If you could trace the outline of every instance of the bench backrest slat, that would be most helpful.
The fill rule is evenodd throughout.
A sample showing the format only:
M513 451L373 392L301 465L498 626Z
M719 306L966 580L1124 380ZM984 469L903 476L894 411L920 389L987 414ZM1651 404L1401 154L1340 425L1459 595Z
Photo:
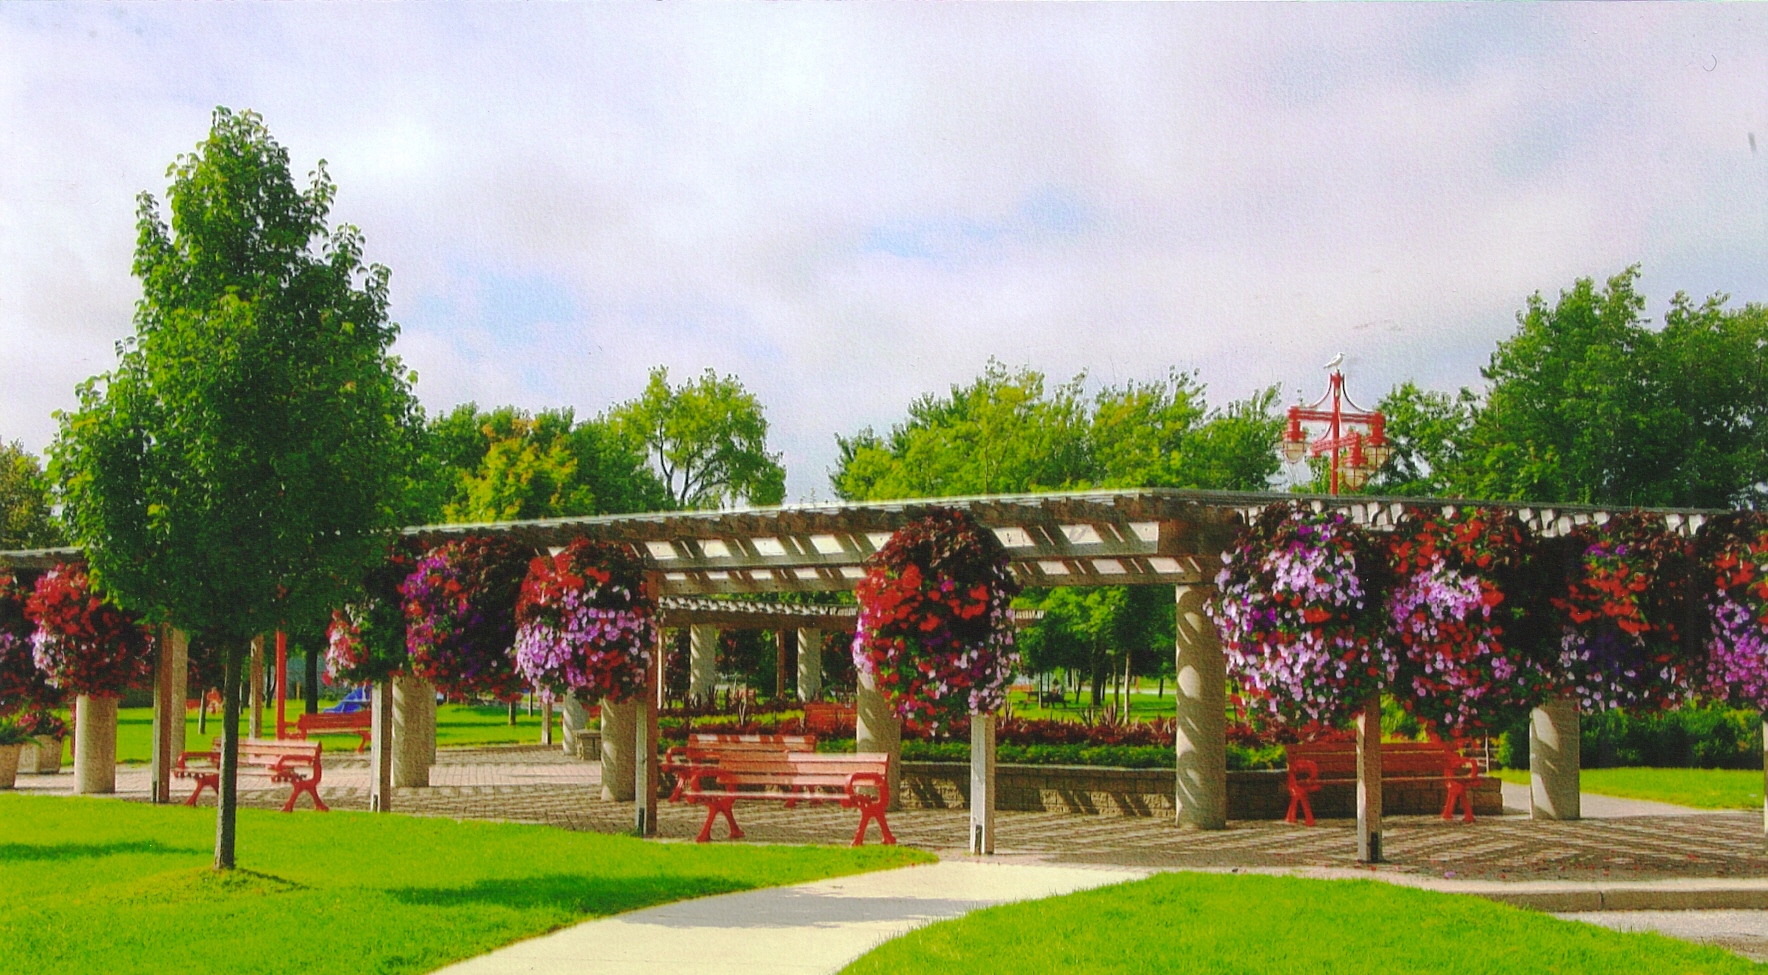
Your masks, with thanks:
M690 733L688 741L691 746L729 745L782 746L795 747L807 750L814 750L818 739L813 735L779 735L696 733Z
M323 746L320 742L286 741L258 739L244 739L239 744L239 758L242 765L253 766L270 766L286 758L293 758L311 765L318 762ZM222 740L218 738L213 741L213 752L219 755L223 746Z

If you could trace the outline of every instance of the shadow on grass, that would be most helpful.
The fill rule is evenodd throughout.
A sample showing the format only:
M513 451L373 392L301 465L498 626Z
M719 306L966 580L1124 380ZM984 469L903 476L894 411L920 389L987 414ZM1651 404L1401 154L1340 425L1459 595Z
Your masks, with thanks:
M140 854L201 854L207 852L204 848L174 846L155 841L131 841L100 844L80 843L38 844L0 843L0 862L23 862L107 857L117 855Z
M689 898L751 889L753 885L725 878L711 877L678 878L660 877L599 878L570 874L552 874L532 877L484 880L464 887L436 888L399 888L388 891L389 896L408 904L444 907L486 905L501 906L517 910L563 909L580 916L593 917L610 915Z

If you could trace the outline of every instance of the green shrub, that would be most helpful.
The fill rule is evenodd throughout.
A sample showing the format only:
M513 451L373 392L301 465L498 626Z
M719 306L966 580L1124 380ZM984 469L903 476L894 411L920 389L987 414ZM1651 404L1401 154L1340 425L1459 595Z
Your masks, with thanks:
M1633 767L1675 767L1749 769L1762 767L1762 727L1759 713L1710 704L1636 715L1620 710L1581 715L1581 765L1585 768ZM1495 758L1505 768L1528 769L1528 729L1525 721L1502 734Z

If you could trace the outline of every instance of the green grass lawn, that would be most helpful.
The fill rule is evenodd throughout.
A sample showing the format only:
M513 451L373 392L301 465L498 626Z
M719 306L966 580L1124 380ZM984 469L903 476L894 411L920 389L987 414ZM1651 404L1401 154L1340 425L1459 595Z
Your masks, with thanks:
M1754 770L1668 768L1605 768L1581 770L1580 778L1581 790L1590 793L1625 798L1653 801L1706 809L1761 809L1764 801L1764 777L1762 772ZM1502 770L1498 774L1506 783L1529 784L1529 773L1525 770Z
M103 800L0 795L0 973L72 972L137 973L416 973L584 919L696 896L791 883L931 860L925 853L895 847L836 848L662 843L543 827L347 812L286 814L240 809L237 871L223 878L210 870L215 822L214 811Z
M1252 975L1311 975L1413 973L1520 975L1602 972L1606 975L1683 975L1755 972L1761 967L1713 947L1696 946L1654 934L1621 933L1467 897L1431 893L1370 881L1326 881L1264 876L1179 873L1077 894L993 908L926 927L883 944L845 969L846 975L988 972L994 975L1070 972L1104 975L1159 972Z
M1035 695L1016 692L1010 694L1013 716L1030 719L1047 719L1080 720L1081 711L1091 706L1090 690L1084 687L1078 696L1071 687L1068 693L1069 704L1065 707L1038 705ZM1153 682L1147 682L1151 689L1130 693L1130 717L1139 720L1158 718L1173 718L1177 713L1172 685L1169 680L1162 693L1156 694ZM1108 694L1105 699L1108 704L1112 699Z

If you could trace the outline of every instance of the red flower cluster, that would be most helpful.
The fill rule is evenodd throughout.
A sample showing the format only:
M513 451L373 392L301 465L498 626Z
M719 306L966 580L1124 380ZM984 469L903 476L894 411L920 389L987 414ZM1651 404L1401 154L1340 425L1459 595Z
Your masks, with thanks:
M489 694L500 700L516 700L528 687L516 672L511 652L515 634L515 608L532 551L502 536L475 536L442 544L430 550L401 585L412 671L453 698Z
M10 570L0 569L0 716L17 710L53 707L62 702L66 694L48 682L45 674L36 667L32 637L34 627L27 616L25 608L31 589Z
M515 661L518 671L535 686L560 694L573 694L583 701L627 701L645 693L656 636L655 603L644 595L645 563L625 546L578 537L555 557L532 559L516 609Z
M867 574L856 587L861 614L854 646L854 663L862 674L870 675L901 717L936 727L977 712L992 713L1003 704L1006 682L1016 661L1009 604L1020 589L1008 570L1005 551L992 533L977 525L967 514L953 510L938 510L899 529L869 561Z
M147 685L152 675L152 639L147 631L95 591L83 566L59 565L40 577L26 603L26 615L38 627L32 638L37 667L45 673L50 684L61 689L87 695L119 695L126 690Z

